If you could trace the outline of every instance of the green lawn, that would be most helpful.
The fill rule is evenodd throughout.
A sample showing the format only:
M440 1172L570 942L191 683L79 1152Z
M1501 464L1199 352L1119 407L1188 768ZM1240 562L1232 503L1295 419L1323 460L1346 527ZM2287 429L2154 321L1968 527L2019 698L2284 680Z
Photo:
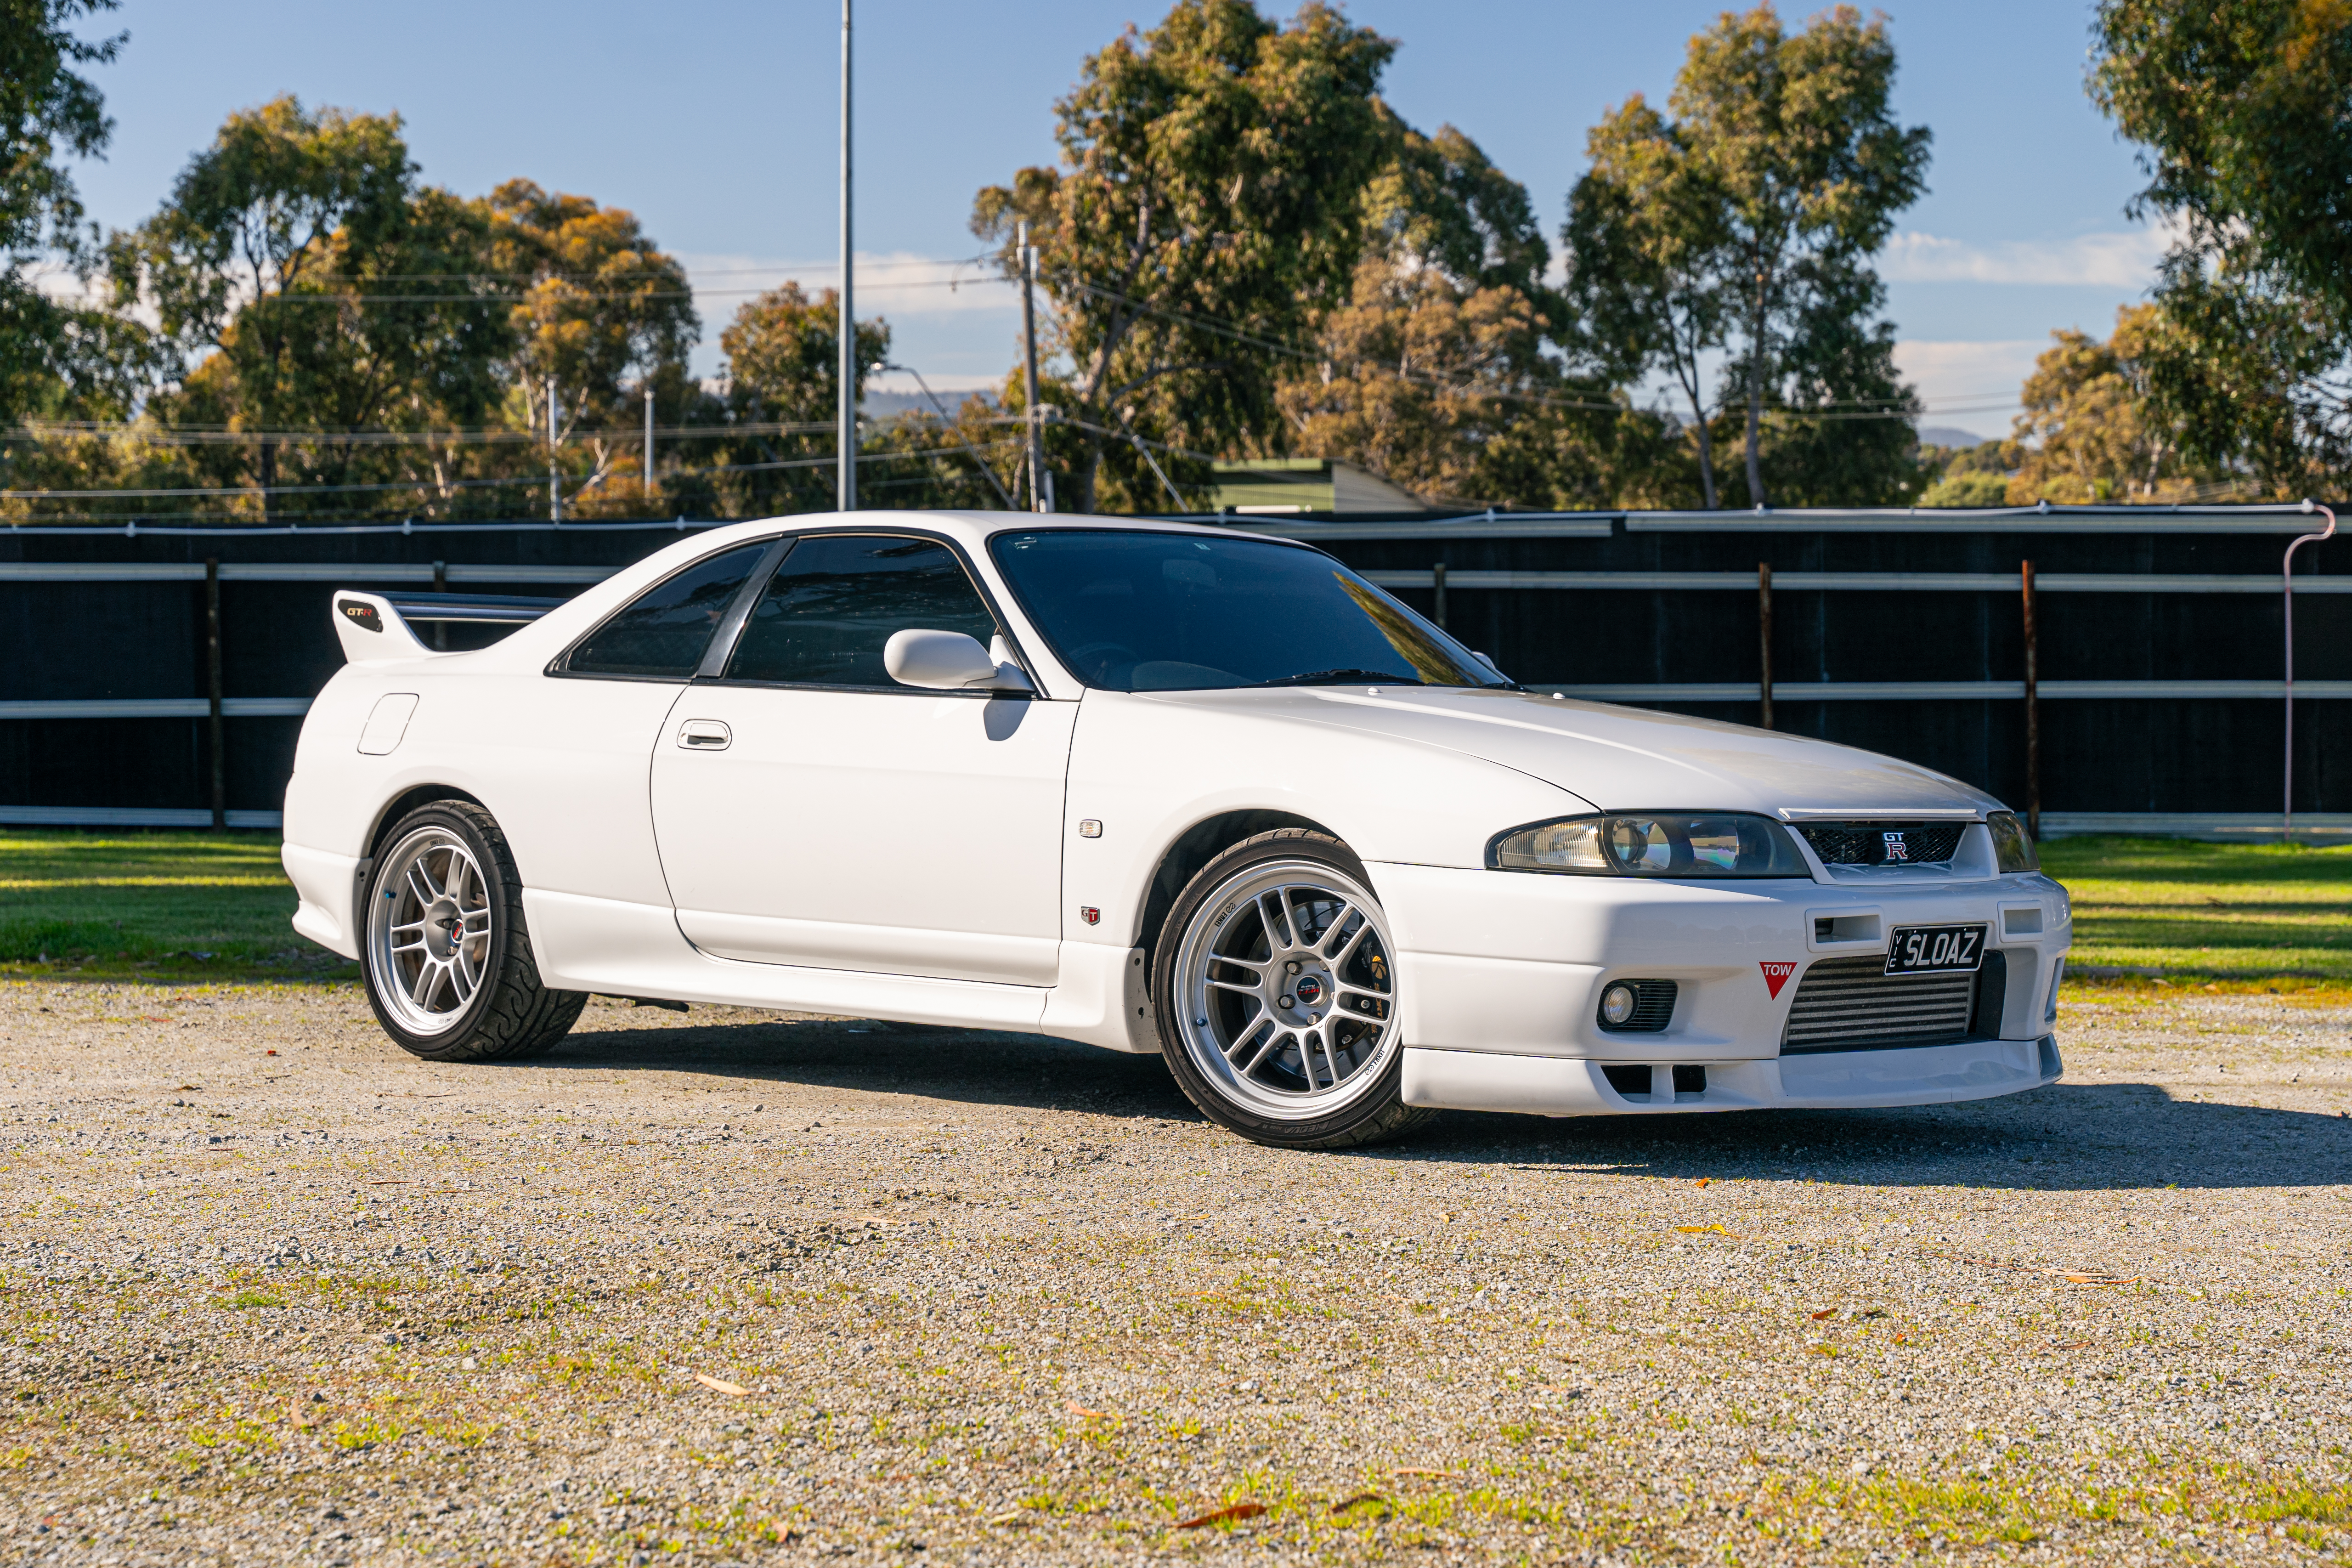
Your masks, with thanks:
M253 979L348 975L354 968L296 934L289 924L297 901L278 861L279 841L275 834L0 829L0 972Z
M270 834L0 830L0 972L271 978L350 975L352 967L293 934L288 923L296 900L278 862L278 841ZM2044 867L2071 889L2076 923L2072 974L2085 983L2294 989L2352 987L2352 848L2312 848L2088 837L2045 844Z
M2352 985L2352 847L2322 849L2168 839L2084 837L2054 840L2041 847L2044 868L2070 889L2075 923L2069 978L2197 984L2231 990L2336 988ZM2102 969L2126 972L2105 977L2084 973Z

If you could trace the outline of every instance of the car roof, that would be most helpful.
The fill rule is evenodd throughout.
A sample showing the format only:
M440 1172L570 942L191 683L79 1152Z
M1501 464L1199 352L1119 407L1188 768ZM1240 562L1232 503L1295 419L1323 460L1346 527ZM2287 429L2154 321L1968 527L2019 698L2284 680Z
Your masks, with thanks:
M992 510L861 510L844 513L801 513L755 520L710 530L705 537L731 537L739 531L746 536L784 530L871 528L893 530L916 529L945 534L975 550L999 533L1056 531L1108 531L1175 533L1229 539L1266 537L1224 527L1171 521L1073 514L1035 514ZM1288 540L1271 538L1267 542L1295 543Z

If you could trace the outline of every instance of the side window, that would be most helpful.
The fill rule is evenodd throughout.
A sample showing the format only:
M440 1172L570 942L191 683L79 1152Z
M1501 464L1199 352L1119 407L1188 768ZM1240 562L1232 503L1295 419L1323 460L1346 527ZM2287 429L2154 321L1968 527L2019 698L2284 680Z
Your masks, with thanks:
M819 535L802 539L781 563L751 613L726 671L728 679L862 688L895 688L882 663L884 647L894 633L912 627L965 632L986 647L997 627L952 552L929 540L873 536Z
M691 679L719 622L739 590L773 541L762 541L720 552L668 578L604 622L572 653L563 668L573 673Z

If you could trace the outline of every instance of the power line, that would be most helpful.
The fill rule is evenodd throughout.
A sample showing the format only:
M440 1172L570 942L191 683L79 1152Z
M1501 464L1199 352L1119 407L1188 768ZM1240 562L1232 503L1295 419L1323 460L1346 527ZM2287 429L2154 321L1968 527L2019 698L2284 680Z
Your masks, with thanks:
M0 500L186 499L341 493L367 493L422 489L466 489L539 485L546 476L536 474L509 478L444 480L426 479L348 484L68 489L0 489ZM837 453L803 458L669 468L664 472L669 477L796 469L833 465L838 461ZM954 455L948 447L856 455L859 463L935 459ZM1020 443L998 440L971 450L999 450Z

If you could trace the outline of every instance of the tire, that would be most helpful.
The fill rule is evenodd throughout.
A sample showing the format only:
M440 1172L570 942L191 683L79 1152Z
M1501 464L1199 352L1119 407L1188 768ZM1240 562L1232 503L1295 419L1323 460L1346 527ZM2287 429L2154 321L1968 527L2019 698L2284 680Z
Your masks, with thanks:
M1324 1151L1369 1144L1401 1135L1433 1114L1403 1105L1401 1090L1402 1055L1392 940L1359 858L1336 838L1301 828L1258 834L1223 852L1197 872L1175 900L1155 944L1153 990L1164 1058L1182 1091L1210 1120L1255 1142L1279 1148Z
M370 1005L384 1031L404 1049L426 1060L480 1063L532 1057L552 1049L577 1021L587 994L550 989L541 982L522 910L521 881L503 833L488 812L467 801L446 800L412 811L386 833L368 876L361 929L363 982Z

